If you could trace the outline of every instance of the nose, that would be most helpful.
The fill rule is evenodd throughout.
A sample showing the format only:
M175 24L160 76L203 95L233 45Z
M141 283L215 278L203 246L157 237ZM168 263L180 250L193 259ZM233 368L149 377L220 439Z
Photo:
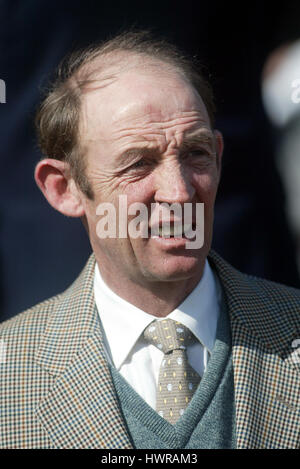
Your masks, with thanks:
M178 161L170 163L163 163L156 169L155 182L155 202L178 203L182 204L184 203L191 202L195 193L195 189L191 182L191 176L186 168Z

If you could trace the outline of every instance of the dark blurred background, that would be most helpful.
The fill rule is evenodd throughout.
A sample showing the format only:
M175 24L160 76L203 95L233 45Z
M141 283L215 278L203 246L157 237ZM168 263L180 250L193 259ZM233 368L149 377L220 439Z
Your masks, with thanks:
M261 72L268 54L280 44L297 38L300 33L300 2L271 3L258 1L246 2L158 1L77 1L0 0L0 78L6 81L6 104L0 104L1 160L0 213L0 320L6 319L37 302L63 290L76 278L91 251L87 237L79 220L65 218L49 206L36 186L33 177L34 166L41 156L37 148L33 124L34 114L41 92L60 60L70 49L103 39L130 26L149 28L173 41L191 55L196 54L207 67L215 90L217 106L217 127L223 132L225 141L223 175L216 206L216 216L213 246L224 258L242 271L293 286L300 287L295 254L295 239L287 221L285 195L281 179L274 163L274 155L279 136L266 118L261 99Z

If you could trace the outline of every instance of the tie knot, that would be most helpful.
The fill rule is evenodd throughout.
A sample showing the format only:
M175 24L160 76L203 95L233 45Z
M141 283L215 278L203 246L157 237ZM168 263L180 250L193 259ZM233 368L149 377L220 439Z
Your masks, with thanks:
M169 353L177 349L186 350L187 345L195 339L191 331L185 326L178 322L171 319L166 319L160 321L156 320L148 325L144 332L144 338L150 343L154 345L165 353Z

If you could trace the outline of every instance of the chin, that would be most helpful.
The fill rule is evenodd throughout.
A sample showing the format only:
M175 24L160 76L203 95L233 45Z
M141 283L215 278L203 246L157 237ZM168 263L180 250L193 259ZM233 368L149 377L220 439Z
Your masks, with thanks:
M197 277L200 279L201 278L204 266L204 262L202 262L198 259L193 259L189 258L187 262L176 263L176 265L172 265L172 263L166 263L159 268L157 264L154 269L149 269L147 277L152 279L154 281L159 281L168 282L192 279Z

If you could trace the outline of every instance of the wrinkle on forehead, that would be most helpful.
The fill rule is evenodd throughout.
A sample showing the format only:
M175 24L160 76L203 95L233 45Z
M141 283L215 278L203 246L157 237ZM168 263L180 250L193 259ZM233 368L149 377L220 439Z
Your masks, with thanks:
M106 87L101 90L94 88L94 93L86 95L82 101L82 109L83 119L89 118L89 114L93 114L100 118L101 111L106 121L107 117L113 123L120 123L130 115L133 125L135 119L139 120L142 114L144 123L151 120L151 122L165 122L169 120L171 110L173 120L183 115L199 111L206 116L207 112L201 98L195 89L185 80L181 77L173 73L173 76L154 73L153 72L145 74L131 70L121 75L115 80L110 82L110 86Z
M93 142L113 141L133 136L138 138L142 136L151 138L152 132L154 137L166 132L172 134L177 126L187 126L192 122L199 126L209 126L209 118L203 100L189 81L175 70L165 69L164 64L158 68L156 61L154 68L137 69L132 64L118 75L111 75L98 87L96 81L90 90L82 98L82 104L80 124L80 141Z

